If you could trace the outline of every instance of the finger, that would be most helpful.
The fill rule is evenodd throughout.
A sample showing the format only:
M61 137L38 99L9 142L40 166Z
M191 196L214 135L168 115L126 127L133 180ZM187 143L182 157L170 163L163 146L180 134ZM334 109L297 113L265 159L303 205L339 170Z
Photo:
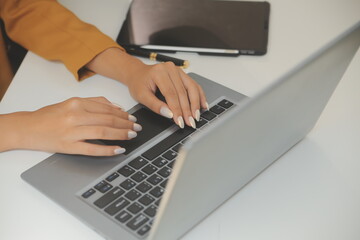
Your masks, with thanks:
M167 118L172 119L174 115L172 111L170 110L168 105L164 102L160 100L156 97L152 91L148 90L143 92L142 92L141 96L139 99L139 101L154 112L163 116Z
M163 64L158 64L157 68L161 67L161 70L159 70L157 75L156 75L154 80L157 86L164 97L165 97L166 103L169 108L173 114L173 118L176 124L183 128L184 126L184 121L182 116L182 112L181 105L179 101L178 94L170 75L169 71L166 66L164 62Z
M89 100L95 101L109 105L109 106L121 109L123 111L125 111L123 107L119 104L114 102L109 101L107 98L103 97L88 97L90 98L85 98Z
M174 115L173 118L176 124L178 124L182 129L184 126L184 119L188 126L190 125L189 118L191 115L190 107L189 104L186 90L182 82L181 78L177 69L173 63L163 63L162 65L164 69L165 75L156 79L157 86L162 94L165 98L167 104Z
M209 107L205 93L201 86L198 83L197 86L198 84L198 89L200 93L200 100L202 109L210 110L209 109Z
M120 154L125 153L126 149L119 146L108 146L83 142L78 142L74 144L72 144L72 150L68 153L74 154L78 154L92 156L111 156Z
M131 129L118 129L109 127L99 126L81 126L71 131L74 139L83 140L94 140L98 139L105 140L129 140L135 138L137 135L137 133Z
M141 131L143 127L139 124L135 123L132 121L121 118L118 117L110 114L106 114L88 113L84 114L79 117L78 122L82 122L82 125L103 126L115 128L120 129L130 129L136 131Z
M198 121L200 120L200 107L201 103L200 96L199 85L192 79L180 69L179 69L181 77L182 77L184 84L185 87L187 91L191 106L192 117Z
M192 114L191 111L188 93L186 87L185 87L183 79L181 75L182 70L174 65L173 63L168 63L167 66L168 66L169 76L172 81L177 93L182 112L182 116L188 126L195 128L195 122ZM171 106L169 103L170 108L171 110Z
M88 97L83 99L85 99L94 101L105 104L112 105L113 105L108 99L102 96L98 97Z
M84 99L84 107L87 112L96 113L109 114L114 115L121 118L131 120L129 121L135 122L137 121L136 117L133 116L122 110L122 109L115 105L110 103L106 98L101 97L97 97L95 98L90 98Z
M110 104L101 102L97 100L94 100L95 98L84 98L74 97L69 99L64 102L66 111L67 110L74 110L76 111L85 110L89 112L108 113L109 113L124 112L114 105L112 107ZM97 98L97 99L101 99L99 98Z

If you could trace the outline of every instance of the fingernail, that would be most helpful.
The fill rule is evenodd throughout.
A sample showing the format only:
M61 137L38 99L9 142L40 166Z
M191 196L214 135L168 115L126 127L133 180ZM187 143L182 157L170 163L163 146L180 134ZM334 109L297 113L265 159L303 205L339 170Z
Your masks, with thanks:
M170 119L173 118L173 114L170 110L170 109L164 106L162 108L161 106L160 113L161 115L165 117L170 118Z
M124 148L118 148L114 150L114 154L118 155L123 153L127 150Z
M131 122L136 122L137 120L137 118L136 117L132 115L128 115L128 120L133 121Z
M192 128L196 129L196 125L193 117L190 116L189 119L190 125L191 123Z
M141 131L142 130L142 126L136 123L134 123L133 128L134 131Z
M123 106L122 108L119 104L112 102L113 105L123 110Z
M197 110L195 112L195 117L196 121L199 121L200 119L200 112L201 111Z
M184 127L184 121L182 117L180 115L178 118L178 126L183 129Z
M131 131L128 131L128 138L131 139L136 137L137 135L137 133L133 131L129 130Z
M205 106L206 104L206 110L209 110L209 105L206 101Z

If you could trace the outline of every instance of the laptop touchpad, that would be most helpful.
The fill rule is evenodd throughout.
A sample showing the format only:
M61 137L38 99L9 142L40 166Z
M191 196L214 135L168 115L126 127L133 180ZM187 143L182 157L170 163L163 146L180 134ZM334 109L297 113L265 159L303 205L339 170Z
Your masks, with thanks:
M107 145L115 145L120 146L126 149L125 155L130 153L139 147L143 144L148 141L174 124L173 120L168 119L157 114L146 108L141 108L132 114L137 118L137 123L141 125L143 128L134 139L128 140L101 140Z

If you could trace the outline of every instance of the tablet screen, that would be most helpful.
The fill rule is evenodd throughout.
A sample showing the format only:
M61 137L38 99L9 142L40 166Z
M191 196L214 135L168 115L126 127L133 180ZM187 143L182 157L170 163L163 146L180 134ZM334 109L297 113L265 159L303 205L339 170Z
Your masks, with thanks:
M210 53L239 54L262 55L266 53L267 49L269 18L270 5L266 2L221 1L203 0L182 0L178 1L160 0L133 0L130 8L117 40L120 45L127 46L135 46L149 49L162 50L185 51L190 51L202 53ZM223 49L223 53L218 51Z

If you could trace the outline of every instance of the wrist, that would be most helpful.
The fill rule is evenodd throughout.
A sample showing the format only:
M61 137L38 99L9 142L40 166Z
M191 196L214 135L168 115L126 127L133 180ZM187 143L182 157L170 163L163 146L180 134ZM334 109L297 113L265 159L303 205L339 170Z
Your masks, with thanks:
M16 149L25 148L24 144L24 140L29 137L23 130L31 126L26 126L24 119L28 112L17 112L8 114L0 115L0 130L1 134L0 143L0 152L12 150Z
M121 62L119 62L118 68L121 69L121 79L116 79L128 86L129 86L129 81L133 78L139 74L139 70L143 67L146 66L143 62L135 57L128 54L124 52L122 55L121 60Z
M130 80L136 73L140 67L147 66L143 62L136 58L117 48L109 48L99 54L90 62L85 66L90 70L101 75L117 80L128 86Z

